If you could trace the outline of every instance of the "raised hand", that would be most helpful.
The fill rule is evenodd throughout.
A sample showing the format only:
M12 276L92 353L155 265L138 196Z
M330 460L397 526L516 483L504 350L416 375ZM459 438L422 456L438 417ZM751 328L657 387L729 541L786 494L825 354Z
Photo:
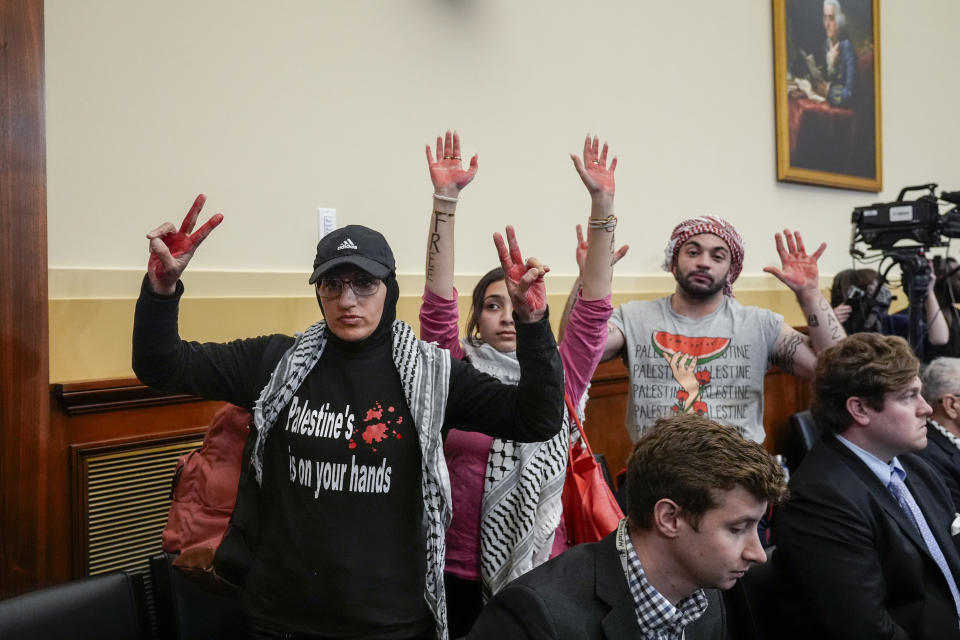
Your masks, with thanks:
M585 137L582 159L574 153L570 156L579 175L592 196L599 194L613 196L615 192L614 172L617 165L617 157L613 158L607 167L608 146L605 142L598 154L599 140L595 135L592 139L589 134Z
M576 259L581 279L585 269L589 243L583 235L582 226L578 224L576 225L577 239L577 245L575 255ZM613 253L610 265L614 265L625 256L629 249L629 245L624 245Z
M845 304L841 304L833 308L834 313L838 321L841 323L845 322L850 316L852 312L852 306Z
M782 263L782 268L772 267L765 267L763 271L772 274L797 294L806 291L814 290L819 291L819 274L817 261L826 249L826 243L822 243L813 255L808 255L799 232L795 232L785 229L782 236L778 231L775 236L777 250Z
M506 228L507 244L499 233L494 233L493 238L505 276L505 283L512 300L514 310L521 322L534 322L542 318L546 311L546 294L544 276L550 269L535 258L524 260L518 245L514 228L508 225Z
M177 282L193 256L196 249L215 227L223 221L223 214L216 214L198 229L191 234L205 202L205 195L199 194L191 207L178 230L170 221L149 232L146 236L149 241L150 255L148 262L148 277L154 291L163 294L170 294L175 291Z
M434 187L435 193L450 197L456 197L460 191L473 180L478 168L478 154L473 155L467 169L462 169L461 147L458 133L447 130L443 138L438 136L436 142L436 160L429 144L426 148L426 155L431 178Z

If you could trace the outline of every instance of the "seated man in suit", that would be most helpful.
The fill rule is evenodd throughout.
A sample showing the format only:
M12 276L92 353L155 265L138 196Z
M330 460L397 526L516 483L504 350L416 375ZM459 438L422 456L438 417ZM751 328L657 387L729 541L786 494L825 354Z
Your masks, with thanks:
M781 468L760 445L742 438L736 430L691 413L662 418L638 441L628 463L628 515L615 531L598 543L579 545L517 579L498 593L481 613L468 639L535 638L573 640L644 638L687 640L752 637L753 628L736 629L729 623L717 589L730 589L752 564L766 561L756 528L769 503L779 502L786 494L786 485Z
M852 335L821 354L816 367L812 413L826 434L807 455L790 482L791 499L778 514L773 530L777 549L772 561L781 591L785 637L807 638L904 639L960 638L960 593L960 555L950 534L954 511L948 490L936 472L915 454L927 445L926 419L932 410L922 396L918 361L903 338L866 333Z
M919 454L940 473L950 491L956 511L960 511L960 358L942 357L934 360L924 370L922 376L924 399L933 407L933 413L927 423L927 447Z

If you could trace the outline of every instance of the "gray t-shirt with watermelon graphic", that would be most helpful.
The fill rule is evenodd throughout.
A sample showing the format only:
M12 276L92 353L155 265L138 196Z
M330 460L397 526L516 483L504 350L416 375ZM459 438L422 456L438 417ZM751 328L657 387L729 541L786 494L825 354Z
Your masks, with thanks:
M726 295L718 309L705 317L693 320L673 312L669 297L648 301L636 301L620 305L609 320L622 331L626 339L624 359L629 372L631 385L626 420L628 432L634 442L659 418L679 412L701 413L720 423L736 426L748 439L761 443L766 435L763 426L763 393L764 375L772 363L775 345L780 334L783 316L765 309L743 305Z

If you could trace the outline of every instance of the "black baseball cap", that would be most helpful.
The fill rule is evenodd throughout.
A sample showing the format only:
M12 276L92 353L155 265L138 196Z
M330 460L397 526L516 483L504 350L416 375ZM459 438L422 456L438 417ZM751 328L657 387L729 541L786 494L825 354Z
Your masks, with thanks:
M379 279L385 279L395 271L395 261L391 248L381 233L361 225L348 225L332 232L322 238L318 244L316 257L313 264L314 270L308 283L313 284L325 273L344 264L353 265Z

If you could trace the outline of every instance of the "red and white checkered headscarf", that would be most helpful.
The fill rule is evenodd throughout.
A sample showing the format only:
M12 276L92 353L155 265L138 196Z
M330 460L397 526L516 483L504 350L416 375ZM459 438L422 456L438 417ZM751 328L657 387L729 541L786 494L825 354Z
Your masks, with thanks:
M679 250L688 239L696 235L707 233L715 235L721 239L728 245L731 255L731 264L726 283L723 291L725 295L733 296L732 285L741 273L744 255L744 244L740 235L732 225L719 216L707 215L686 220L678 224L674 229L665 250L664 270L671 272L676 263Z

